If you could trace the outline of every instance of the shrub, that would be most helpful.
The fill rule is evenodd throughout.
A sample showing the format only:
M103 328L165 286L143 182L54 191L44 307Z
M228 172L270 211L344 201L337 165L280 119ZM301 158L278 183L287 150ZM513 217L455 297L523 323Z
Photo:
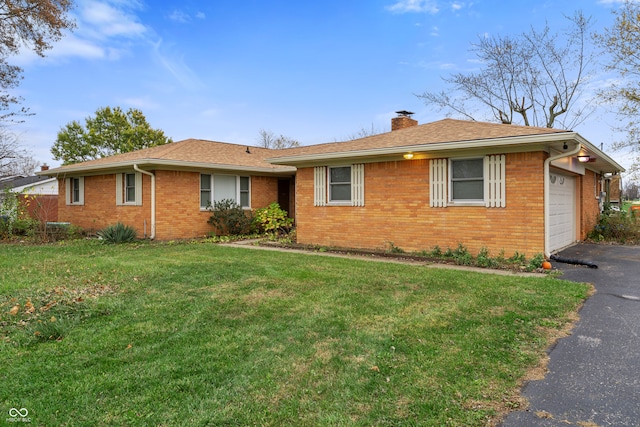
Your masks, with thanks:
M97 234L98 238L104 243L109 244L114 244L131 242L135 240L137 236L136 230L133 227L127 226L121 223L115 223L117 224L108 226L103 229L98 231Z
M255 214L255 218L254 220L257 227L260 231L268 233L277 233L286 234L290 229L293 224L293 219L288 217L287 212L280 207L278 203L274 202L267 206L268 207L256 209Z
M545 260L545 256L541 253L537 253L539 254L534 255L534 257L529 260L526 270L529 271L533 271L543 267L542 266L542 265Z
M224 200L214 202L214 204L208 208L212 213L208 223L213 225L216 229L217 236L224 235L234 235L251 234L253 226L253 219L250 211L246 211L232 199L222 199Z
M595 241L612 241L620 243L640 243L640 219L636 216L635 211L628 212L624 211L616 212L609 209L602 213L598 222L592 231L589 233L588 238Z

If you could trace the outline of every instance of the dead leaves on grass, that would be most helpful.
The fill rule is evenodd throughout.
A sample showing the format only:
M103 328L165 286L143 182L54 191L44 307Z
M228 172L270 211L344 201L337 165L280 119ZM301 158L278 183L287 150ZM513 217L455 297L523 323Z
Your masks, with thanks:
M89 299L95 299L104 295L114 294L117 290L114 286L98 284L90 284L80 288L70 288L66 286L58 286L48 290L28 296L9 298L11 297L0 298L0 338L5 341L11 341L8 336L15 330L34 330L32 334L36 339L49 338L48 332L43 332L48 328L52 330L52 324L57 322L58 318L55 314L62 313L68 316L72 315L83 307L83 303ZM61 339L58 333L50 335L57 340ZM61 326L57 326L53 329L61 329ZM11 307L8 311L5 307Z

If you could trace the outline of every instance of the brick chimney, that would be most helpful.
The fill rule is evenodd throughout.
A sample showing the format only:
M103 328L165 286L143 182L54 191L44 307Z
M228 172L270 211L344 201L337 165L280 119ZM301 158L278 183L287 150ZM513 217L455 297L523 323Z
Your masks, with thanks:
M48 165L45 163L41 165L41 171L48 171L49 169L49 165Z
M418 121L411 118L411 115L415 113L403 110L401 111L397 111L398 117L392 118L391 123L391 130L393 131L410 127L418 125Z

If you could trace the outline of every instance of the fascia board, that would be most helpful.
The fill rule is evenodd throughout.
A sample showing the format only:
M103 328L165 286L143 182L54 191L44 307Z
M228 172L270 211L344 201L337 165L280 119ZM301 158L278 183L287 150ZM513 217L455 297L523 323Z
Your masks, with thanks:
M158 169L202 169L260 173L275 174L295 173L296 167L275 167L273 168L237 165L219 164L204 162L195 162L155 159L140 159L121 162L115 162L107 164L93 165L84 166L80 164L76 167L68 167L63 170L53 169L36 173L38 175L52 176L86 174L100 174L106 172L116 172L120 170L133 168L133 165L144 166L152 166Z
M576 138L577 134L573 132L558 133L538 135L530 135L521 137L485 139L424 144L401 146L363 150L339 152L269 158L265 161L275 164L284 165L294 165L300 163L306 163L353 158L384 156L400 156L406 152L419 153L446 152L473 149L514 146L523 147L536 144L543 147L550 143L568 141Z

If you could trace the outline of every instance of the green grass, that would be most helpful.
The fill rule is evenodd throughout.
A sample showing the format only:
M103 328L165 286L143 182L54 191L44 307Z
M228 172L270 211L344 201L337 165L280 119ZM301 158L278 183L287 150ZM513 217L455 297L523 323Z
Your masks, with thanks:
M208 244L147 244L104 246L90 241L44 246L0 246L0 413L12 408L27 408L33 425L125 425L306 426L487 425L504 408L518 405L514 397L526 370L536 365L548 344L548 332L560 329L586 296L587 286L553 279L494 275L349 259L224 247Z

